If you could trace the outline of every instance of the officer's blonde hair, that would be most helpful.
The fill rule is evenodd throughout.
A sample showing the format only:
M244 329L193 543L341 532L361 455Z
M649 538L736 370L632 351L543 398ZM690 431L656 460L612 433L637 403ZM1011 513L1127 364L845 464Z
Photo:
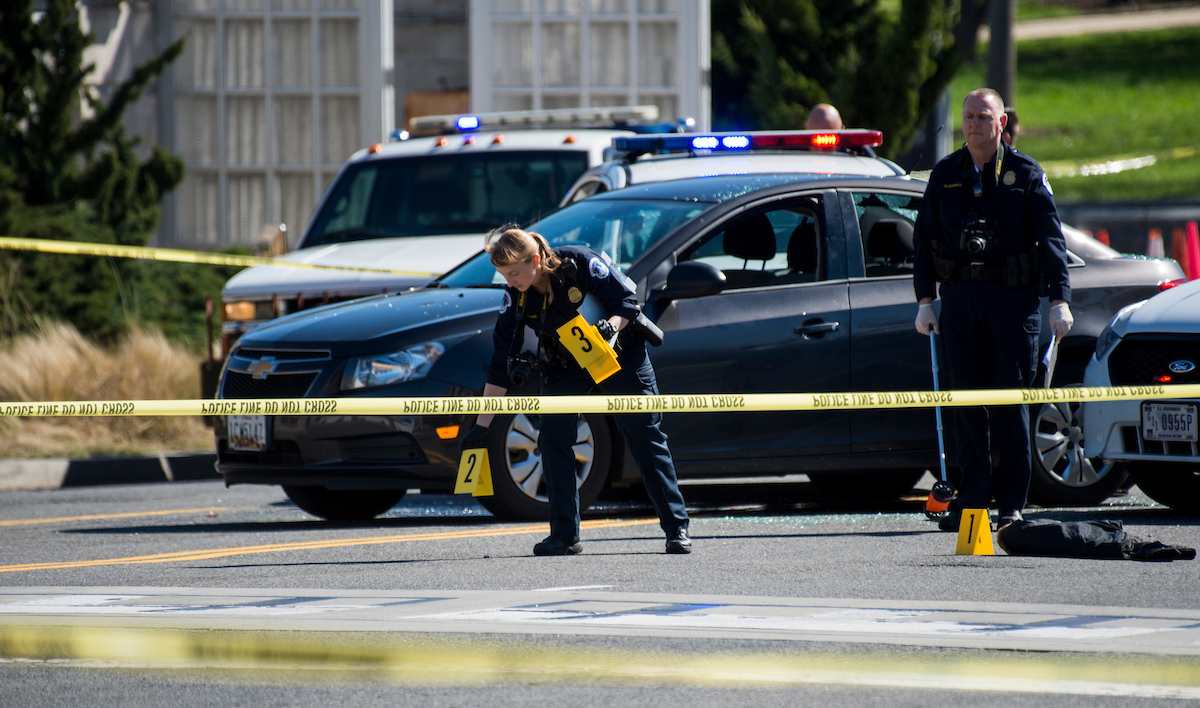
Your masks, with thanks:
M544 237L536 232L526 231L512 224L495 229L487 234L485 244L485 251L489 254L492 264L498 268L530 261L539 254L543 271L555 272L561 264L561 260L553 251Z

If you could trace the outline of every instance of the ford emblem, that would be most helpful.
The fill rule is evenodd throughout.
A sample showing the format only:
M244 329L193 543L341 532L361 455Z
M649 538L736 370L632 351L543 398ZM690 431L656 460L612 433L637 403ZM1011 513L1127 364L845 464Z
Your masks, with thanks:
M1177 360L1170 363L1168 367L1169 371L1176 374L1184 374L1189 373L1196 369L1196 364L1188 360Z

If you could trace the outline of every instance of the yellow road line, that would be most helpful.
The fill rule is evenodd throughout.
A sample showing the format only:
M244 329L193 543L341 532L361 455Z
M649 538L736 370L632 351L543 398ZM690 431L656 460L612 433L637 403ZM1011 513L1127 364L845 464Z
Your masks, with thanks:
M0 520L0 527L43 524L78 521L87 521L128 518L175 515L198 513L207 513L219 511L242 510L256 509L261 507L205 507L203 508L132 512L121 513L35 519Z
M396 535L388 536L346 539L337 539L198 550L109 559L35 563L0 566L0 572L11 572L105 566L204 560L262 553L271 553L421 541L428 541L543 533L547 532L547 524L537 524L524 526ZM588 520L580 525L585 529L614 528L658 523L656 519L625 519L621 520Z

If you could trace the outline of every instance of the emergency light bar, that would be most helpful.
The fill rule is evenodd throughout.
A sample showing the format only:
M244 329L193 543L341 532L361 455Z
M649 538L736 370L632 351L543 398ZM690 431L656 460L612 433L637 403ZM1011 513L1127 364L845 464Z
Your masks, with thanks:
M485 113L461 115L439 115L415 117L410 120L410 127L413 132L433 133L468 132L488 127L529 128L552 126L575 127L622 124L658 121L659 109L654 105L555 109Z
M882 131L859 129L845 129L833 131L753 131L741 133L717 133L701 135L650 135L613 138L613 148L631 154L689 152L708 151L789 150L835 150L840 148L859 149L878 147L882 144Z

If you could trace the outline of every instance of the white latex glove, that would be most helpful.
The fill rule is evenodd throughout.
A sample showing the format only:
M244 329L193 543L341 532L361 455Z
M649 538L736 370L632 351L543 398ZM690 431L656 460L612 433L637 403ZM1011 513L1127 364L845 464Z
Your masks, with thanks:
M1071 329L1073 325L1073 317L1068 304L1063 302L1051 306L1049 313L1049 321L1050 327L1057 338L1061 340Z
M931 331L940 335L940 330L938 320L932 303L919 304L918 313L915 322L915 326L918 332L924 335L928 336Z

